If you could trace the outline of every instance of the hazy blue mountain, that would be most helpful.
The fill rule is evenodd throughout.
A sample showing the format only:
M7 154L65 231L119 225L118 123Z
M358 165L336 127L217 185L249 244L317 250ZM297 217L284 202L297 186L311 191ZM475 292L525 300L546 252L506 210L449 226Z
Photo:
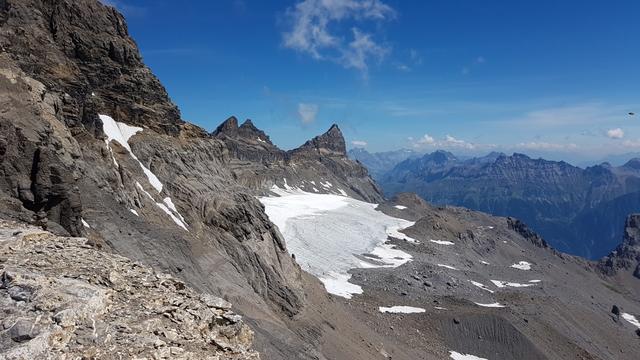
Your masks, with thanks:
M618 168L605 163L584 169L565 162L531 158L522 154L507 155L499 153L492 153L484 157L462 160L445 151L437 151L418 158L407 159L382 176L379 181L387 196L400 192L415 192L431 203L461 206L498 215L513 216L523 220L544 236L552 245L563 251L591 258L604 256L619 243L623 231L621 225L629 213L640 211L640 159L633 159Z
M410 149L404 149L392 151L375 153L371 153L362 148L354 148L348 151L348 157L361 163L367 167L371 176L377 180L383 175L399 163L409 158L417 158L422 154Z

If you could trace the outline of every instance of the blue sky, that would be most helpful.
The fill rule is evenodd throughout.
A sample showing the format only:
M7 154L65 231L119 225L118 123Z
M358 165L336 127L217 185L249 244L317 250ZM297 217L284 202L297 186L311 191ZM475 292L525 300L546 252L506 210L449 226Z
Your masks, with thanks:
M640 151L640 115L630 116L629 112L640 112L640 1L628 0L606 1L585 0L489 1L465 0L416 1L384 0L303 0L281 1L219 0L213 1L103 0L121 9L149 67L159 76L186 119L211 130L230 115L251 119L282 148L293 148L338 122L351 146L365 146L370 152L407 148L428 151L443 148L462 154L482 154L491 151L522 152L537 156L578 162L614 154Z

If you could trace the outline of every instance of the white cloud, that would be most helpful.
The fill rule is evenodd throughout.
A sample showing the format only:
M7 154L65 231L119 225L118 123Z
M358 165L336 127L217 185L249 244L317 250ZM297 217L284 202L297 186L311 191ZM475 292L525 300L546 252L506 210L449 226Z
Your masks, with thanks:
M351 141L351 144L356 147L366 147L368 143L366 141L358 140L355 140Z
M447 134L443 139L437 139L428 134L426 134L418 139L408 138L412 146L417 149L431 148L440 149L474 150L485 149L496 147L495 145L489 144L476 144L459 139Z
M294 6L287 9L287 18L291 24L291 29L283 33L283 43L285 47L307 54L318 60L327 60L336 62L347 68L354 68L366 74L369 63L373 60L380 60L390 51L389 47L377 43L371 35L355 27L350 28L352 39L345 42L345 34L341 34L337 25L349 20L378 22L394 18L396 14L395 10L379 0L304 0L299 2Z
M560 143L538 142L528 142L526 143L520 143L515 146L515 148L527 150L555 151L568 151L578 149L578 145L573 143L562 144Z
M302 123L306 125L314 122L316 118L319 109L318 105L314 104L298 103L298 114Z
M607 137L611 138L612 139L622 139L624 136L624 131L620 128L615 128L607 131Z

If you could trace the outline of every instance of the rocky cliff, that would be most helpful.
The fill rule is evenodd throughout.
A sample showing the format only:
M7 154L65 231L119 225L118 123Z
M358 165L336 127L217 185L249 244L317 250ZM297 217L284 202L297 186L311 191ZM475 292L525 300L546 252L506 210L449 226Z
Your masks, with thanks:
M619 272L631 272L636 278L640 279L640 214L632 214L628 216L624 226L624 235L623 242L613 251L599 262L598 267L602 272L610 276L615 275Z

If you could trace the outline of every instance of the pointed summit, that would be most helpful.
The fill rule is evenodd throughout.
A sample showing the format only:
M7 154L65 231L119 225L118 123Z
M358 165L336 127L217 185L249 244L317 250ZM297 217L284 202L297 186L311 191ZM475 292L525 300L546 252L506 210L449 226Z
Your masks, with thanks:
M236 117L235 116L231 116L216 128L216 129L212 134L213 136L217 136L221 134L231 135L237 133L238 127L238 121Z
M323 155L333 155L346 156L346 145L344 137L337 124L333 124L327 132L308 141L299 148L293 151L297 153L302 152L316 152Z

